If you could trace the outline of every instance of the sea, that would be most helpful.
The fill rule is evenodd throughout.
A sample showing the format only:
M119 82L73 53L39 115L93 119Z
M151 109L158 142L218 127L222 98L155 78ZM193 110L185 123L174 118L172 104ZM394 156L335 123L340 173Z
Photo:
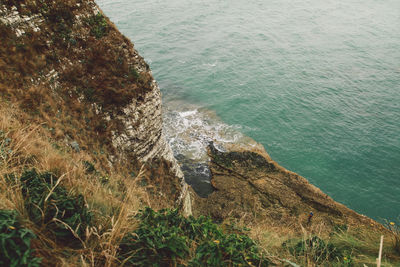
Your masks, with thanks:
M131 41L150 66L163 94L164 132L176 156L180 161L188 182L203 198L213 191L209 183L206 148L211 140L223 150L229 143L244 146L263 146L272 158L285 168L303 176L334 199L356 211L380 221L399 219L400 213L400 0L392 0L170 0L166 1L156 0L96 0L102 10Z

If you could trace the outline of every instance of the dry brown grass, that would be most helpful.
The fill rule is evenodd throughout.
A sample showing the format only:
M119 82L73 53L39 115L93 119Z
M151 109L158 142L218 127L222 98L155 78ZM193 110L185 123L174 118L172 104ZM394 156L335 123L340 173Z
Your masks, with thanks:
M14 209L18 211L25 225L34 231L38 238L34 243L38 256L43 258L43 264L51 266L55 264L69 266L77 265L96 266L100 264L106 266L115 266L119 264L116 256L119 242L127 231L132 231L136 226L135 221L131 217L142 207L152 205L146 193L136 182L144 173L144 169L138 174L136 180L124 178L123 173L128 171L121 169L119 173L108 173L101 169L100 164L96 164L96 174L88 174L83 162L94 159L83 151L78 153L68 148L61 150L57 149L54 142L40 124L22 124L19 119L21 112L7 104L2 103L0 110L0 145L2 153L0 159L0 209ZM5 179L6 174L15 173L17 178L26 169L34 168L40 171L50 171L63 178L61 183L72 192L82 193L95 217L93 225L87 228L85 240L81 240L83 246L78 249L72 249L56 243L47 236L45 232L30 221L24 206L24 202L18 182L12 187ZM109 177L106 183L98 178L103 175ZM70 257L65 256L66 252L71 253Z
M77 21L75 15L86 17L93 15L92 0L80 1L79 11L76 0L59 1L3 0L6 7L16 6L20 15L32 16L37 15L44 20L37 32L27 27L23 35L17 37L13 27L0 22L0 130L2 134L0 144L8 150L0 156L0 209L17 209L26 226L34 231L38 237L33 243L39 257L43 257L43 264L50 266L58 265L109 266L119 265L116 256L119 241L125 233L135 228L135 221L130 218L144 205L154 208L170 207L179 193L180 183L168 171L170 167L167 162L153 162L141 169L138 161L130 155L119 158L111 143L112 133L121 130L121 122L116 119L108 120L103 119L108 115L113 119L134 97L142 102L144 93L151 89L150 84L153 78L147 65L137 54L129 40L120 34L114 25L107 20L111 29L100 41L91 35L91 27L85 20ZM94 214L94 223L88 229L81 249L72 249L54 242L43 230L29 221L18 181L11 187L4 177L11 173L20 178L24 170L32 168L42 172L49 171L62 178L61 184L73 194L80 193L84 196L89 208ZM91 162L97 170L92 173L87 172L85 162ZM80 151L76 152L69 146L72 141L79 143ZM50 73L57 73L52 81ZM145 180L146 186L137 185Z
M339 259L335 261L324 260L317 264L313 259L313 249L301 255L293 255L287 247L281 245L284 243L290 243L295 244L300 241L304 242L314 236L318 236L326 242L332 243L338 249L345 251L350 255L355 266L375 266L379 248L380 237L381 233L378 227L376 231L363 227L349 227L348 229L335 231L328 234L326 229L330 227L320 223L314 224L309 227L304 227L299 223L298 227L284 227L277 225L265 224L259 222L252 225L246 225L251 228L250 235L260 246L263 250L265 254L269 256L271 260L279 265L284 263L284 259L303 266L311 267L318 266L344 266L343 259ZM390 236L387 234L384 244L382 266L400 266L400 259L396 254L390 241ZM299 227L303 230L299 233L297 229Z
M17 37L12 26L0 22L0 38L2 42L0 49L0 97L14 103L30 116L29 121L44 122L46 127L52 131L52 137L59 141L67 136L76 141L89 151L102 151L107 155L114 155L111 143L112 133L123 130L121 122L116 119L105 121L107 114L114 118L126 104L130 103L133 98L139 99L143 93L151 89L150 83L153 79L149 72L149 68L142 58L138 57L129 40L120 34L114 25L107 19L109 26L108 34L99 40L90 34L92 25L88 24L85 19L77 20L75 16L78 12L81 17L90 17L93 13L94 0L80 1L79 9L76 0L60 1L5 0L4 3L9 9L15 5L20 15L36 16L42 17L44 22L40 24L41 31L36 31L28 27L24 29L26 33ZM99 161L103 168L107 168L106 159ZM58 74L51 79L49 73ZM138 65L142 72L137 74ZM66 33L59 29L67 29Z

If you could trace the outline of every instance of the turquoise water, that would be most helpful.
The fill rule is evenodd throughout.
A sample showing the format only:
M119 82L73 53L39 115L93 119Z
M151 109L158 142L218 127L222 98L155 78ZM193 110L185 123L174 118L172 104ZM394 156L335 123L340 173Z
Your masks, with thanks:
M150 65L163 93L165 105L174 108L173 103L187 103L211 111L227 125L233 125L245 134L264 145L270 155L283 166L302 175L336 200L363 214L379 219L392 219L400 215L400 0L274 0L270 1L254 0L249 1L239 0L171 0L167 1L97 0L98 4L124 34L128 36Z

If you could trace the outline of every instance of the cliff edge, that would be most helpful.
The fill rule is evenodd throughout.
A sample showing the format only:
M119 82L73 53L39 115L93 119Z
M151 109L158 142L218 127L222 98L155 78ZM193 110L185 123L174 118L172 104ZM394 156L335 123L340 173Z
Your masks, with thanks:
M185 182L180 167L163 135L162 124L161 93L149 67L128 39L122 35L92 0L45 1L41 0L0 0L0 243L6 244L0 252L0 265L27 266L117 266L127 264L138 266L265 266L271 264L296 266L283 256L306 266L340 264L351 267L349 259L357 254L357 263L368 264L375 259L378 247L377 238L382 234L396 238L394 228L389 231L378 223L349 209L333 200L302 177L283 168L273 161L264 150L229 148L227 152L221 152L211 144L208 151L210 158L211 182L215 191L206 198L200 198ZM400 261L391 246L385 243L388 260ZM210 215L212 219L200 215Z
M187 194L187 186L183 179L183 175L162 132L161 93L148 65L134 48L132 43L118 31L93 1L85 0L63 1L0 1L0 32L2 43L0 50L0 91L2 100L13 103L24 112L27 120L43 124L50 132L51 137L73 147L77 150L86 150L108 172L118 169L122 164L136 174L144 164L153 177L148 178L150 185L161 179L169 181L167 188L160 190L172 194L165 197L166 202L176 201L185 205L184 210L190 214L190 201ZM169 178L158 178L151 169L164 168L163 175ZM101 161L97 154L103 155Z
M210 159L211 183L215 190L206 198L197 198L194 207L196 213L207 213L221 221L231 217L242 219L246 221L255 221L270 225L277 224L301 231L301 226L306 226L312 224L324 224L326 231L331 231L337 225L361 226L378 230L385 230L380 224L369 218L359 214L332 199L318 188L309 183L305 178L285 169L271 159L265 151L258 148L250 148L246 149L232 147L226 152L219 151L211 142L208 149ZM310 213L314 214L309 221Z

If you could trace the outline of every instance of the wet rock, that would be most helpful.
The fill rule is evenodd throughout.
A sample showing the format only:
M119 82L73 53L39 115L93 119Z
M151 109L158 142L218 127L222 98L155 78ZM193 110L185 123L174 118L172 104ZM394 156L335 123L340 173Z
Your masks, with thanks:
M369 225L372 220L364 217L336 202L316 187L312 185L304 178L281 167L264 152L248 150L229 151L225 152L218 150L211 142L207 151L211 159L209 166L211 173L211 182L215 189L207 198L196 198L194 208L198 214L210 214L215 220L222 221L229 218L236 218L250 222L261 221L266 224L293 227L307 221L307 216L311 210L316 215L313 221L324 224L328 228L336 223L346 224Z

